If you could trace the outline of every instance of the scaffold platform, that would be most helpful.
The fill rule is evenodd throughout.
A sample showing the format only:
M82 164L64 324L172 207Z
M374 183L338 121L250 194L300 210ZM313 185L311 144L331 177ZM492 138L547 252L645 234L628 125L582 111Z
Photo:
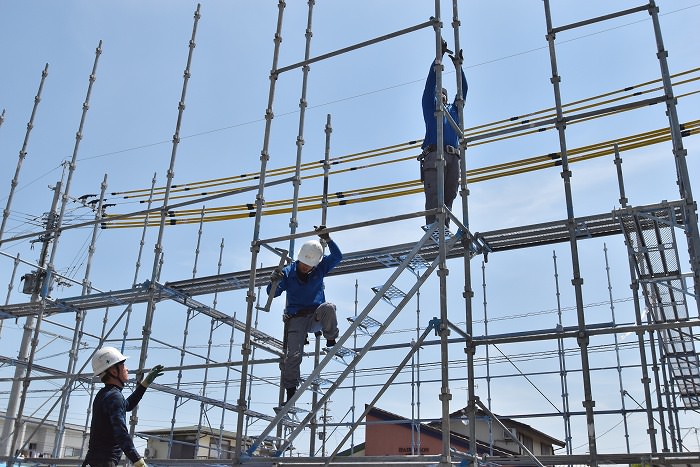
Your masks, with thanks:
M240 330L245 329L245 323L233 319L231 315L214 309L197 301L191 297L249 288L250 270L240 271L158 284L147 281L134 288L51 300L47 300L43 307L44 316L60 313L146 303L151 299L155 301L174 300L213 318L228 322ZM568 219L554 221L473 234L479 243L485 246L484 254L565 242L570 240ZM344 253L342 262L333 269L329 275L342 275L394 267L399 264L414 245L412 242L374 249ZM618 211L575 218L575 229L578 239L592 238L623 234ZM683 200L627 208L624 212L630 214L664 210L675 219L675 225L683 226ZM41 302L0 305L0 319L12 319L40 314L42 307ZM255 287L268 285L270 274L276 266L257 268L255 276ZM439 245L428 242L421 248L419 255L428 262L433 261L439 253ZM464 244L458 242L448 253L448 258L464 257ZM257 342L262 341L277 349L281 349L281 342L269 336L258 336ZM653 228L654 221L639 215L640 228Z

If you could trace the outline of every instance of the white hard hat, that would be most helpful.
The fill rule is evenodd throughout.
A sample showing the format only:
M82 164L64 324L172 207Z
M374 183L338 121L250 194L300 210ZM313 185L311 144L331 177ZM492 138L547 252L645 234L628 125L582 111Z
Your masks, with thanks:
M96 351L92 359L93 372L95 376L99 376L112 366L118 363L125 361L128 357L125 356L114 347L103 347Z
M302 245L299 252L298 256L298 260L303 263L309 266L314 267L319 264L323 256L323 247L319 240L309 240Z

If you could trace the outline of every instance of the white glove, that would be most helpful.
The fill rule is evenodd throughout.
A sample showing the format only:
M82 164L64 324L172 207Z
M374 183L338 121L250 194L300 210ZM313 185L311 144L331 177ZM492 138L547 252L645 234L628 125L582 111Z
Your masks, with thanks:
M143 458L141 458L136 462L132 465L135 467L148 467Z

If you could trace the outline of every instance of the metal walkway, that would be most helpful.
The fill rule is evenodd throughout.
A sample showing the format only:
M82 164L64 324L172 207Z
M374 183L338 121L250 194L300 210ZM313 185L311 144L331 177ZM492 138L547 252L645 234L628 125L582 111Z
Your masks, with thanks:
M135 288L53 300L45 304L44 315L142 303L147 303L152 292L155 301L174 300L211 317L231 324L240 330L245 330L245 323L235 320L229 315L196 301L192 297L247 288L250 274L248 270L158 284L153 284L154 290L150 290L150 283L146 282ZM566 219L474 234L475 239L481 246L485 253L532 247L569 241L569 232ZM344 253L342 261L329 275L340 275L394 267L398 265L415 244L407 243L383 248ZM577 218L577 231L580 239L622 234L618 211ZM626 216L635 215L644 231L654 225L655 221L646 217L644 213L662 211L668 213L676 226L683 226L682 201L674 201L631 208L623 212ZM38 302L15 304L0 306L0 319L31 316L39 313L42 305ZM269 276L276 265L256 269L256 284L264 286L269 282ZM425 244L418 254L427 261L432 261L438 254L438 244ZM254 339L260 344L279 350L282 346L280 340L261 334ZM464 246L458 243L448 254L448 258L463 257Z

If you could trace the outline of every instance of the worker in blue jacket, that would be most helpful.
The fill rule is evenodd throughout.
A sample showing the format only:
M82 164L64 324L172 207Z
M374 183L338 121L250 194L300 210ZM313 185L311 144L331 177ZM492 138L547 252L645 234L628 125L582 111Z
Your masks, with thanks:
M342 260L342 254L339 248L327 233L318 234L322 241L310 240L301 245L297 260L288 265L283 269L273 271L266 293L270 294L272 286L276 284L274 292L275 297L286 291L286 304L283 317L285 324L285 346L282 364L282 384L286 390L287 402L296 393L296 389L300 383L300 369L303 353L303 348L309 332L322 333L326 340L326 347L333 347L339 334L335 304L326 301L324 290L324 277ZM323 243L327 244L330 254L324 255ZM322 231L326 226L320 226L317 230Z
M129 379L129 371L125 363L127 357L114 347L103 347L96 351L92 360L93 371L95 376L99 376L105 385L95 396L92 406L92 417L88 450L83 466L98 467L116 467L119 463L123 452L135 467L148 467L145 461L136 450L126 425L126 412L133 410L139 403L147 388L155 378L163 374L163 365L157 365L148 373L128 398L124 398L122 391L124 385Z
M422 107L426 130L422 146L423 152L418 158L421 163L421 179L424 185L425 199L425 210L431 210L438 207L437 178L437 124L435 115L436 107L436 82L435 65L433 62L430 67L422 98ZM457 194L459 184L460 164L460 133L451 125L446 114L443 118L444 168L444 204L451 212L453 202ZM449 56L461 74L462 86L462 99L466 98L468 86L465 75L461 67L462 50L455 57L447 48L447 43L442 41L442 53L450 52ZM441 89L441 99L447 113L451 116L455 123L459 123L457 103L457 95L452 104L448 103L448 96L446 88ZM430 225L436 221L436 215L426 215L426 224ZM446 217L446 226L449 226L449 217Z

